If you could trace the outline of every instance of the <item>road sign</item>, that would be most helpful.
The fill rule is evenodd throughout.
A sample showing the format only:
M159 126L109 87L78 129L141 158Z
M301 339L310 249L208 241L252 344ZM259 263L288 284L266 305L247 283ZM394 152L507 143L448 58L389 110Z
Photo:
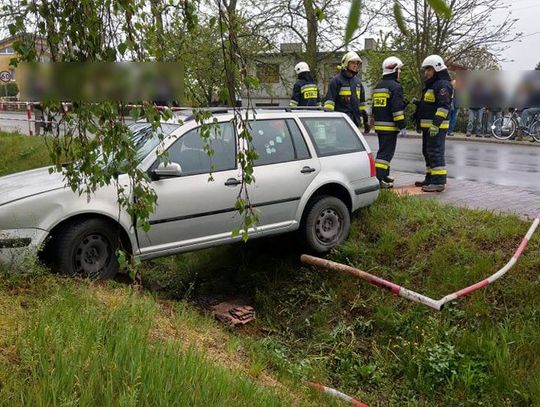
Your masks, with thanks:
M1 71L0 74L0 80L3 82L10 82L11 80L11 73L8 71Z

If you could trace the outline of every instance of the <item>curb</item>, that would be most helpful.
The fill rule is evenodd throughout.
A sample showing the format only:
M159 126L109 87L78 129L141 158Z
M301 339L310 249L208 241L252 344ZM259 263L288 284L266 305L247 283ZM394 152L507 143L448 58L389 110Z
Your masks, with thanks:
M540 143L536 142L525 141L507 140L499 140L492 137L487 138L470 136L472 137L466 137L459 132L459 135L449 136L446 137L446 141L453 141L451 140L461 141L483 143L503 144L508 145L517 145L535 147L540 147ZM403 138L411 138L418 139L422 138L422 135L418 133L408 133L407 137ZM366 136L376 136L377 133L371 132L369 133L362 133Z

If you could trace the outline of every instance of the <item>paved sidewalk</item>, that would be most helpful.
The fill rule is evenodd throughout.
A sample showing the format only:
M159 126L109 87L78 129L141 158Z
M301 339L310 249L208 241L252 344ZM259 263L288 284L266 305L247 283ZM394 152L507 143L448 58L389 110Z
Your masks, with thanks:
M446 190L443 193L423 194L419 196L430 198L434 198L446 203L462 207L491 210L495 212L510 213L516 214L525 219L533 219L540 211L540 192L535 192L516 187L509 187L458 179L449 178ZM422 180L424 175L394 171L392 173L396 180L394 185L397 187L414 186L414 181Z
M485 143L508 144L529 146L534 147L540 147L540 143L533 141L528 140L534 140L530 137L526 140L499 140L493 137L476 137L474 136L468 137L463 133L454 133L453 136L447 136L446 142L452 142L453 140L466 141ZM407 138L420 138L423 136L421 134L414 131L409 131ZM373 131L369 133L368 132L367 136L377 136Z

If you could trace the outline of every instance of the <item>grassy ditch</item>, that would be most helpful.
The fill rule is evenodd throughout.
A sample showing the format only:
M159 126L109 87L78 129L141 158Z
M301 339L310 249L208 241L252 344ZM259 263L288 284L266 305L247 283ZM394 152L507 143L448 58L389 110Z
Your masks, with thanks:
M148 288L184 300L203 295L238 293L251 298L258 313L258 321L238 334L247 341L251 357L261 371L271 370L281 378L295 381L310 380L330 385L373 405L540 405L540 238L535 236L518 264L507 276L490 286L437 312L397 297L352 277L307 267L299 263L299 252L292 237L265 240L162 259L146 264L144 282ZM401 198L385 192L374 206L360 211L355 217L351 238L328 258L352 265L433 297L437 298L489 276L510 258L529 225L515 217L443 206L434 201L415 197Z
M140 405L165 406L273 406L326 404L325 400L303 389L297 390L283 385L272 376L263 372L252 374L248 356L242 353L241 344L207 317L201 316L185 303L158 301L152 296L115 283L97 284L44 275L26 275L18 278L3 273L0 285L0 406L31 405L131 406Z

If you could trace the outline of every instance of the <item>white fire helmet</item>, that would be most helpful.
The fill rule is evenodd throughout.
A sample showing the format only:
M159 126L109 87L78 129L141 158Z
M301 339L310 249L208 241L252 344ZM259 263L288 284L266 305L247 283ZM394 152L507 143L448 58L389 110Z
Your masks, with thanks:
M423 62L421 68L424 69L428 67L433 67L437 73L438 72L447 69L447 68L442 58L438 55L431 55L427 57L426 57Z
M295 65L294 69L297 75L303 72L310 72L310 69L307 63L305 62L299 62L299 63Z
M342 58L341 63L342 69L347 69L349 62L351 62L356 61L361 62L361 60L359 56L356 52L352 51L348 51Z
M390 56L384 60L382 64L383 74L384 75L392 74L393 73L404 66L403 62L398 58L394 56Z

